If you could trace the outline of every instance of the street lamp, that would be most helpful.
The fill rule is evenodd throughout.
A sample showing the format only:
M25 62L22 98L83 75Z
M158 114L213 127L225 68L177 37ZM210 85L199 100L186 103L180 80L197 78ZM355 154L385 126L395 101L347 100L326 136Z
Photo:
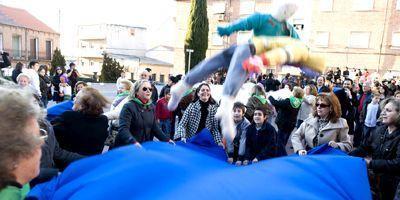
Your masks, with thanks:
M189 53L188 57L189 55L188 62L188 71L190 69L191 57L191 53L195 52L194 51L193 49L186 49L186 53L187 51Z

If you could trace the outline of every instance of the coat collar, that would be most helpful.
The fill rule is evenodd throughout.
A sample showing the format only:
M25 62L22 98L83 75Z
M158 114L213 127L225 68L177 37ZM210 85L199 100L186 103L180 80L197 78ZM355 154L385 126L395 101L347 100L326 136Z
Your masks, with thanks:
M344 128L344 126L340 118L339 118L337 122L336 123L332 123L330 120L328 123L321 131L326 130L333 129L337 129ZM313 118L309 118L304 122L312 126L313 127L317 130L318 130L318 118L316 117L311 117Z

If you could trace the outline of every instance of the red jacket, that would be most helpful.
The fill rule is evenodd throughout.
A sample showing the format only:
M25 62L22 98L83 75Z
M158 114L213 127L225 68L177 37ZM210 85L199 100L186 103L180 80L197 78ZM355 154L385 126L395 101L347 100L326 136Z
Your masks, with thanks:
M157 102L156 106L156 110L155 115L156 115L156 119L163 120L172 119L172 112L168 110L167 105L168 103L164 96L163 98L159 99Z

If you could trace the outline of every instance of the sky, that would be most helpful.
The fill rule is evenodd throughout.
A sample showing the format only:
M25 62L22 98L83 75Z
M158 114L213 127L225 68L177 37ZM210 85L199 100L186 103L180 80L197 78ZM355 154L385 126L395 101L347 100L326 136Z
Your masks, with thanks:
M143 26L148 28L148 40L151 44L150 45L160 44L173 45L174 28L173 19L176 14L175 0L118 0L106 1L84 0L0 0L0 4L13 7L21 8L26 10L55 30L61 34L60 43L64 55L73 55L74 48L77 44L76 40L77 26L82 25L104 23L109 23L134 26ZM165 37L159 37L159 33L165 35Z

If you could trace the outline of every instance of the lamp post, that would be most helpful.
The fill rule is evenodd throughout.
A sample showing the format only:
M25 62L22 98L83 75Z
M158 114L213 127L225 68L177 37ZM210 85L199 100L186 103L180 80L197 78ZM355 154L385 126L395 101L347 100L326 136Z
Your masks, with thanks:
M191 53L195 52L194 51L193 49L186 49L186 53L187 51L189 53L188 57L189 55L188 60L188 72L190 68L191 58Z

